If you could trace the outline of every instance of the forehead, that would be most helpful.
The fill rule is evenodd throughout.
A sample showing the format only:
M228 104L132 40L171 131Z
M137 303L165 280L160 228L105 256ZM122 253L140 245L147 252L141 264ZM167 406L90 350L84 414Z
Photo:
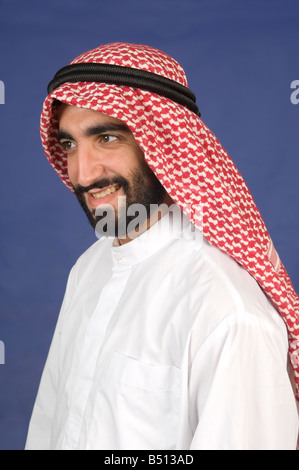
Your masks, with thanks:
M121 120L100 112L91 109L83 108L63 103L58 106L57 113L59 129L66 128L66 127L75 129L79 130L80 128L85 129L95 124L99 125L104 124L113 124L118 125L123 127L123 130L130 131L126 124Z

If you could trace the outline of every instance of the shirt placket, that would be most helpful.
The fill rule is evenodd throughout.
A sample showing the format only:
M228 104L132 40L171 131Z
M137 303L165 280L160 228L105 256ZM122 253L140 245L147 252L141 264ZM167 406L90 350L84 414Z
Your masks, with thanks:
M112 251L113 264L111 280L104 287L99 297L97 305L88 323L85 334L82 346L81 354L77 370L72 389L72 395L70 399L70 411L66 428L64 443L64 449L73 449L77 447L79 440L86 407L88 403L88 399L92 388L96 368L101 367L101 362L100 358L102 350L102 346L112 317L122 295L131 272L132 267L119 252Z

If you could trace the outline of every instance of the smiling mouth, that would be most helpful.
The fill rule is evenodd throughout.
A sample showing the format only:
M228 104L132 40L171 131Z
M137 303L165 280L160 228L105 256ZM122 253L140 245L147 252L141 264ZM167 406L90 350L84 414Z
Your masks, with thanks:
M99 199L111 194L114 194L121 186L120 184L116 184L114 185L109 187L102 190L100 190L96 192L89 192L90 195L95 199Z

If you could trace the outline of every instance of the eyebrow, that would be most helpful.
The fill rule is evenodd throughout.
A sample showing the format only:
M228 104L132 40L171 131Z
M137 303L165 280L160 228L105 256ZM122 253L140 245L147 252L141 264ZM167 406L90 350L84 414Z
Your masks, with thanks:
M106 123L107 124L104 123L87 128L84 132L84 136L87 137L91 137L97 135L105 134L109 132L122 132L131 133L130 129L128 128L126 124ZM59 142L64 139L69 140L74 140L73 136L69 133L68 132L63 130L59 130L57 135L57 139Z

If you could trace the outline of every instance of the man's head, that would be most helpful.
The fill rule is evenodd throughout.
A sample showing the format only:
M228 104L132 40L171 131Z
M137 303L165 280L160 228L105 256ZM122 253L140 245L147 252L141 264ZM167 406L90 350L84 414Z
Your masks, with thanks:
M149 218L152 205L160 205L168 199L166 191L145 161L144 154L127 125L120 120L96 111L71 105L55 103L58 108L58 114L59 130L57 138L67 158L68 177L73 186L76 195L90 222L95 229L102 225L98 223L104 216L106 220L109 214L113 223L103 225L104 233L101 235L116 236L121 239L127 235L127 229L134 216L128 216L128 211L131 206L137 204L145 209L144 214ZM139 218L139 223L136 229L140 229L140 222L146 223ZM121 215L126 219L118 222ZM121 208L121 204L126 206ZM109 233L112 228L113 233Z

